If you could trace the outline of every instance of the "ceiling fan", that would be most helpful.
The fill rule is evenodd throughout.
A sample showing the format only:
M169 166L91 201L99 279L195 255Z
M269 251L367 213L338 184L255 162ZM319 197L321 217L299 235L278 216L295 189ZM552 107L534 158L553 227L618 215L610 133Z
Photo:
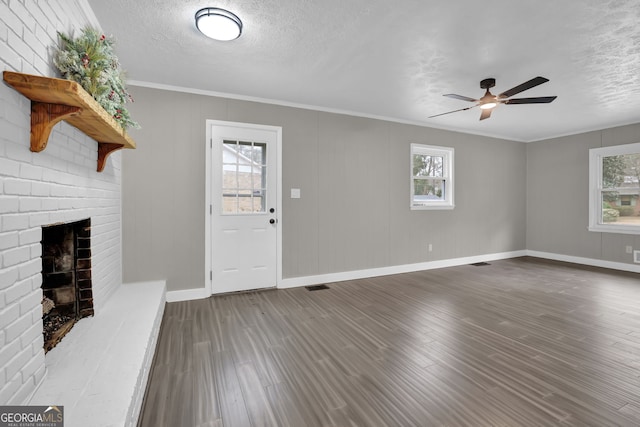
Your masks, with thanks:
M495 78L489 78L485 79L480 82L480 87L486 90L485 95L478 99L468 97L456 94L443 94L447 97L475 103L475 105L468 107L427 117L432 118L456 112L468 110L475 107L480 107L481 111L480 121L489 118L494 108L499 104L530 104L549 103L556 99L556 96L537 97L525 98L509 98L512 96L529 89L549 81L549 80L543 77L536 77L530 80L501 93L497 96L492 94L489 89L495 86Z

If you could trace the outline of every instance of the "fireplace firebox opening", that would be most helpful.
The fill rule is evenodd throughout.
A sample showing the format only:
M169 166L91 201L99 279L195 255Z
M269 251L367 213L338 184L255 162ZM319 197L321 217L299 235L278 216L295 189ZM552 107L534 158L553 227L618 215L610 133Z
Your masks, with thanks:
M42 302L44 346L45 353L57 345L79 319L94 315L92 288L91 269L91 220L87 219L78 222L50 225L42 228L42 282L43 298Z

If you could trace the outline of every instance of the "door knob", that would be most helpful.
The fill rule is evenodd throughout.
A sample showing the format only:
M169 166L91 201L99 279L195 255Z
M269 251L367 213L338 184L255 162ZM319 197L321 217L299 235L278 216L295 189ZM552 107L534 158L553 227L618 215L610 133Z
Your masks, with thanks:
M276 220L272 218L272 219L269 220L270 225L271 224L275 224Z

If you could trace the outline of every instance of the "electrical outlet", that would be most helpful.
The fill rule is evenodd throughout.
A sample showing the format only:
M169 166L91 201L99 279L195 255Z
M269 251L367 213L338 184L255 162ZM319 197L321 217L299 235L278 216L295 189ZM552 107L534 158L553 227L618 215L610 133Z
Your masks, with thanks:
M433 246L430 242L428 245L428 251L431 252L432 252L433 248Z
M633 250L633 247L628 245L627 247L626 245L626 253L628 254L632 254Z
M634 263L640 263L640 250L636 250L633 252L634 258Z

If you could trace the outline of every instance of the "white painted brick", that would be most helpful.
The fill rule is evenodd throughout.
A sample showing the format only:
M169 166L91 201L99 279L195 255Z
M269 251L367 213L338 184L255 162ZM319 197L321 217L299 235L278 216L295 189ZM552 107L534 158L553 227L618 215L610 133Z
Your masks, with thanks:
M6 380L6 373L4 369L0 369L0 388L1 390L3 385L4 386L5 385L7 381Z
M34 166L30 164L26 163L20 164L20 169L19 174L20 178L31 180L42 180L42 168Z
M10 48L14 51L22 58L26 61L26 64L23 64L23 67L28 65L32 63L34 59L34 53L30 48L22 39L22 38L16 35L12 32L8 32L8 44Z
M0 251L1 251L18 246L19 242L19 233L14 231L15 232L4 233L0 233Z
M30 349L29 350L29 354L31 359L24 367L21 372L22 376L22 381L27 382L29 378L34 376L38 369L45 364L45 356L43 352L32 356Z
M24 382L11 399L9 403L13 405L18 405L23 403L29 398L33 391L35 384L33 377L30 377L27 382Z
M50 186L50 193L51 197L55 197L59 198L68 197L69 193L69 189L67 186L55 184ZM47 178L51 178L50 177L51 172L44 171L44 176L49 175ZM47 181L51 182L51 180L49 179L44 179Z
M29 228L29 218L27 215L13 214L5 214L0 217L0 232L14 231Z
M35 28L34 35L38 29L51 23L46 15L42 11L40 4L45 2L40 1L35 4L33 2L29 2L28 8L29 12L36 23ZM38 40L43 40L42 38Z
M22 280L30 278L35 275L41 273L42 266L41 259L33 259L19 266L19 280Z
M19 209L19 197L15 196L4 196L0 195L0 214L17 213Z
M0 349L0 366L5 367L11 359L12 359L22 350L21 344L19 340L15 340L13 341L9 341L4 345Z
M20 376L19 372L24 365L33 357L31 353L31 348L27 348L22 350L9 361L6 365L6 374L8 378L13 378L17 374ZM19 379L20 383L22 383L21 377Z
M21 197L19 204L19 212L29 212L38 211L42 210L42 199L35 197Z
M46 211L53 211L55 210L62 209L60 206L60 200L56 198L44 198L42 201L42 209Z
M42 228L38 227L36 228L32 228L27 230L23 230L19 232L19 239L20 245L27 245L41 242L42 238Z
M39 56L35 56L34 59L33 67L35 72L32 74L41 75L48 75L50 67L48 63L43 59Z
M13 268L0 270L0 291L9 287L15 283L19 280L19 268L15 267Z
M40 289L43 283L42 274L36 274L31 277L32 285L32 290Z
M20 375L16 373L16 377L12 379L7 379L6 384L0 390L0 402L8 404L15 395L22 385Z
M25 132L21 131L19 126L10 123L6 126L11 135L7 135L7 140L11 141L5 145L5 151L8 158L22 162L33 162L34 156L38 158L38 153L31 152L28 144L19 144L18 141L25 139ZM28 119L25 118L25 122L22 126L26 127L28 123Z
M54 36L48 33L45 28L48 24L50 27L50 22L47 18L47 20L37 20L38 22L36 28L35 34L37 38L43 42L47 46L51 46L58 45L57 35L54 32ZM39 2L39 6L46 3L47 2ZM48 73L47 73L47 75L53 75Z
M29 348L31 354L31 344L35 341L42 337L43 329L42 322L31 325L29 329L20 336L21 344L22 348Z
M19 173L20 163L0 156L0 175L11 176L16 177Z
M0 42L6 43L8 35L8 31L9 31L8 27L4 21L0 20ZM4 16L3 12L0 16Z
M99 175L95 172L97 143L64 121L55 126L46 149L41 153L32 153L29 148L30 122L30 100L5 85L0 85L0 252L0 265L13 265L0 268L0 310L10 322L8 329L0 329L1 349L9 348L17 332L22 330L20 344L29 348L30 354L22 359L13 354L8 372L5 362L0 363L0 404L12 401L21 405L48 372L43 362L41 304L41 226L59 222L74 221L90 217L96 226L103 227L101 243L95 250L93 265L95 308L98 313L102 302L121 284L122 265L121 220L121 153L110 156L108 169ZM87 0L0 0L0 68L52 76L57 75L49 61L49 49L59 42L56 31L70 32L88 25L79 5ZM19 307L21 315L14 321L15 307ZM29 260L20 262L25 256L24 248L29 250Z
M20 338L22 334L26 332L33 324L31 316L23 316L18 319L5 327L6 339L9 342L17 341L20 342ZM20 343L21 349L23 345Z
M4 327L4 325L8 325L12 323L18 319L20 315L20 309L19 305L13 305L8 307L1 311L0 312L0 327Z
M50 224L52 223L50 219L50 214L45 212L41 212L39 213L32 213L28 215L29 217L29 227L36 227Z
M41 383L46 373L46 365L43 365L38 368L34 375L35 384L37 385ZM39 352L43 352L42 347L42 343L40 346ZM36 354L38 353L34 353L34 355Z
M31 314L31 311L36 307L41 306L43 294L42 290L39 288L35 290L31 290L31 292L22 299L19 304L19 313L23 316Z
M22 21L24 30L33 31L35 30L35 23L36 23L35 19L32 15L21 2L12 1L10 6L13 13Z
M42 255L42 246L39 242L38 244L33 244L29 246L30 252L30 257L31 259L40 258Z
M42 306L40 300L39 303L33 307L30 313L30 315L32 319L32 323L35 324L41 324L41 326L43 321L42 318ZM32 290L35 291L39 290L39 287L32 287Z
M10 249L3 251L2 255L2 266L5 268L11 267L25 262L31 259L30 256L30 248L27 246L23 247L19 247Z
M4 179L4 193L10 195L27 195L31 193L31 182L26 180L10 178Z
M32 182L31 193L32 196L38 196L45 197L49 196L50 192L50 187L48 184L40 182Z
M38 22L44 26L53 30L53 34L55 35L55 30L63 30L63 28L58 26L59 25L59 21L57 17L52 9L49 1L38 1L38 6L42 12L46 19L45 21L39 20ZM48 36L51 36L51 33L47 33Z
M5 295L5 299L7 304L11 304L12 302L16 302L21 298L27 295L32 291L31 287L31 283L30 279L26 279L17 282L13 285L4 291ZM8 339L14 339L9 337L9 329L7 329Z
M6 5L2 4L0 7L0 13L1 19L10 29L14 34L22 34L23 24L15 13Z
M37 57L36 59L47 59L47 46L44 45L41 40L38 39L35 34L35 24L32 32L25 31L23 34L23 41L27 44ZM34 8L32 9L38 10L38 8Z

